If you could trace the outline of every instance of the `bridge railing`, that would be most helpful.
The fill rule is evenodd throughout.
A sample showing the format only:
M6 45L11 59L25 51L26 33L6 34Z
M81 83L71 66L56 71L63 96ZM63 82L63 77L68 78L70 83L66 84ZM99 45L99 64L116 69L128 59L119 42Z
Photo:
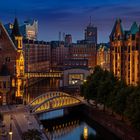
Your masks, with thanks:
M25 73L25 77L30 78L34 77L35 78L45 77L49 77L52 78L50 77L54 78L52 77L56 78L60 78L64 75L63 74L62 72L43 72L45 73L41 72L28 72L30 73Z

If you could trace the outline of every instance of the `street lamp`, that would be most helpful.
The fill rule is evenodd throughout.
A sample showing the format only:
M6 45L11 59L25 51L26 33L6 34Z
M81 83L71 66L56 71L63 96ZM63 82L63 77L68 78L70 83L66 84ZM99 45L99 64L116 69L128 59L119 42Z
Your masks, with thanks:
M10 123L10 127L9 134L9 140L12 140L12 134L13 136L12 127L12 123Z
M86 125L84 128L83 134L84 138L84 140L86 140L88 139L88 129Z

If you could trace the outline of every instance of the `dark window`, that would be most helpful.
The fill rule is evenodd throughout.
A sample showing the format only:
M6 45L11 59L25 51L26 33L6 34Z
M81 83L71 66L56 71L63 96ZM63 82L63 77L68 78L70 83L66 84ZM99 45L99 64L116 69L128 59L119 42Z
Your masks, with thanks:
M120 34L118 37L118 40L120 40Z
M2 88L2 82L0 80L0 88Z
M5 62L10 62L10 57L6 57L5 60Z
M112 46L111 48L112 52L114 50L114 46Z
M136 46L136 50L140 49L139 48L138 43Z
M6 81L4 81L3 84L3 88L6 89Z
M115 52L117 52L117 47L115 47Z
M132 46L132 50L134 51L135 50L135 46Z
M130 53L130 46L128 46L128 53Z
M122 53L124 49L121 45L121 51Z
M125 45L124 50L127 51L127 46L126 47Z
M132 34L132 40L135 40L135 34Z

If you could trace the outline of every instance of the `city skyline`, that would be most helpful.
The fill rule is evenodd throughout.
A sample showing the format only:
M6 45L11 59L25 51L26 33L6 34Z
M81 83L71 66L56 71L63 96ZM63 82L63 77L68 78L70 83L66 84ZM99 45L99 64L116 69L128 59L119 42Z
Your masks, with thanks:
M129 29L133 21L136 21L139 25L140 21L140 17L139 16L140 12L139 8L140 4L140 0L129 0L129 4L127 0L113 0L115 1L107 0L106 1L100 0L101 1L95 0L88 1L86 0L73 0L69 1L59 0L46 0L48 1L40 0L34 0L26 1L28 0L21 1L17 0L9 1L11 0L5 1L2 0L0 7L0 20L5 24L8 22L13 22L14 20L15 14L18 18L20 23L27 19L31 18L36 19L39 21L39 40L51 41L52 40L58 40L59 36L58 34L60 31L65 33L72 34L73 40L75 42L84 38L84 30L89 23L90 21L90 15L92 18L92 22L98 29L98 43L104 42L108 42L109 40L109 36L113 27L116 18L121 18L123 22L121 23L124 25L125 29Z

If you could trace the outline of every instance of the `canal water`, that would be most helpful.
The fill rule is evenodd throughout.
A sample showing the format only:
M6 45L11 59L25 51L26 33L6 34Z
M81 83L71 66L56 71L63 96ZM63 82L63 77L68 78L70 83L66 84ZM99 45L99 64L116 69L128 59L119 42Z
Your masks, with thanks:
M55 111L42 114L38 115L38 116L42 123L45 129L45 132L49 140L119 140L115 136L106 130L98 124L88 118L78 111L71 112L65 115L64 111L62 110L57 110L59 111Z
M40 95L45 93L51 90L53 91L58 90L59 87L58 86L54 80L53 81L48 78L49 79L44 79L40 81L39 81L35 84L31 86L28 86L30 87L23 89L25 90L24 99L26 102L27 103L29 103L34 99Z
M59 110L55 111L47 113L39 114L38 117L42 123L44 128L45 128L45 132L49 140L116 140L119 138L117 138L112 134L98 124L92 121L84 115L79 112L78 111L78 110L72 113L65 113L65 111L63 110ZM30 102L32 100L36 97L46 92L50 89L51 89L50 83L48 80L44 80L26 89L26 93L25 98L26 96L26 101ZM54 89L54 84L53 87Z

